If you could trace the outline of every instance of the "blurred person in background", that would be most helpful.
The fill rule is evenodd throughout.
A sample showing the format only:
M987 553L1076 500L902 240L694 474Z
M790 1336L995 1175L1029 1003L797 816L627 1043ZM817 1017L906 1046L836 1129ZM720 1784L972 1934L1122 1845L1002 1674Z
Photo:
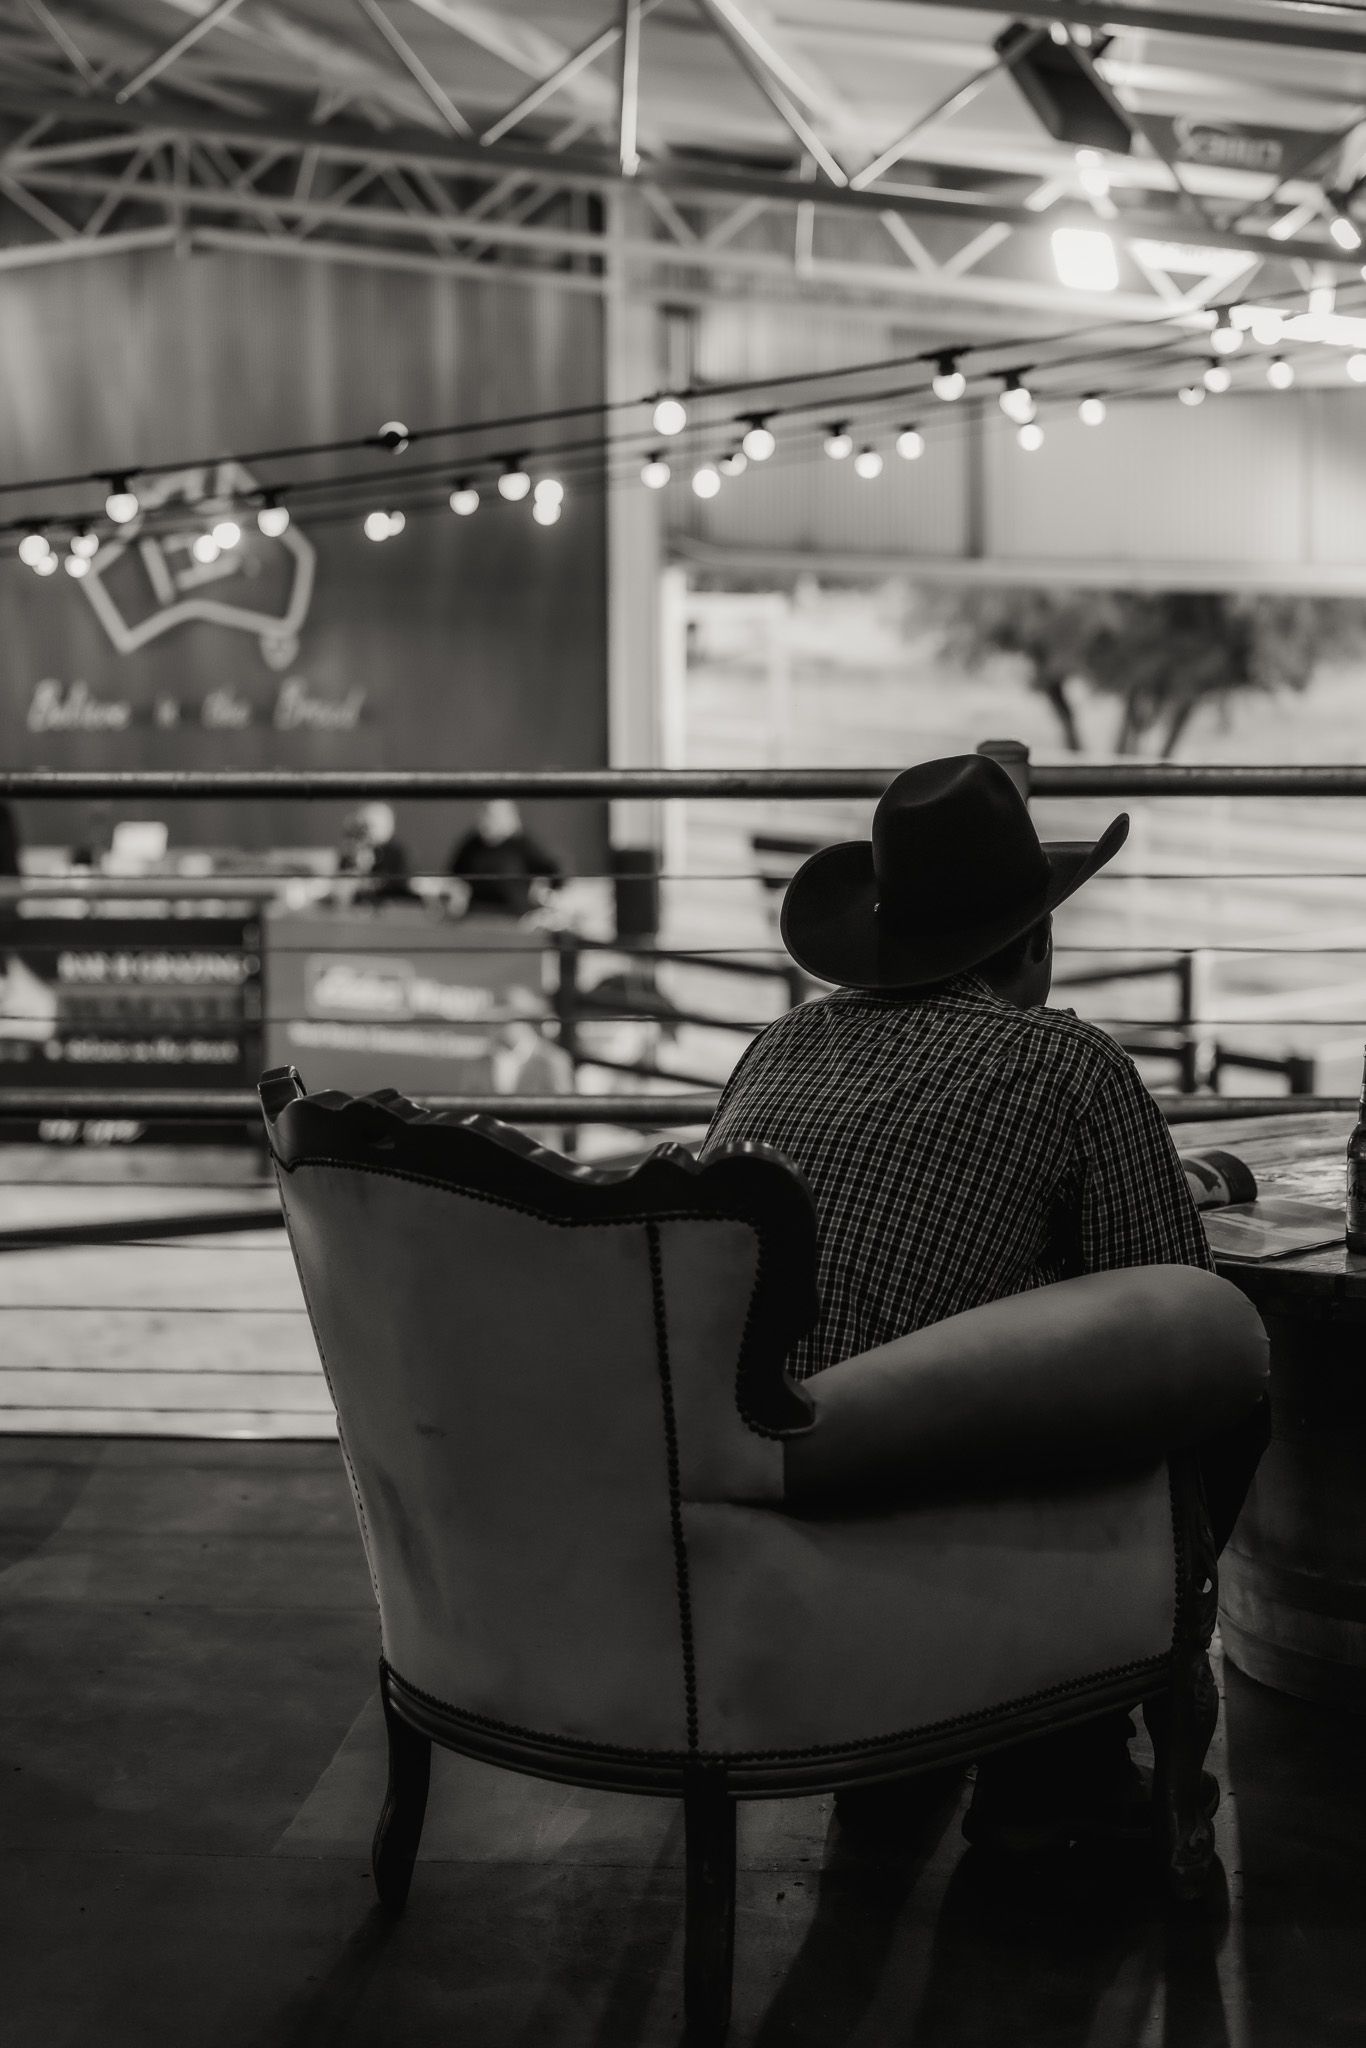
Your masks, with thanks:
M551 891L563 881L562 869L552 856L526 832L517 806L509 800L500 798L483 805L475 825L453 848L448 866L450 876L464 882L469 891L468 910L518 918L548 902Z
M351 900L369 904L398 900L410 900L414 897L408 853L397 836L395 812L388 803L377 800L361 806L344 822L338 874L357 877Z

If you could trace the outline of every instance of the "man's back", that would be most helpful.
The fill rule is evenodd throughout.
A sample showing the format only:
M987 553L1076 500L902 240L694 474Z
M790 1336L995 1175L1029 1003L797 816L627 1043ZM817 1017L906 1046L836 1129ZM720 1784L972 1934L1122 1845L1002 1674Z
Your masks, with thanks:
M794 1010L762 1034L740 1061L724 1092L703 1151L748 1140L774 1146L800 1170L811 1190L819 1221L821 1317L789 1363L800 1376L968 1308L1082 1271L1164 1262L1211 1266L1208 1248L1162 1118L1128 1057L1100 1029L1059 1011L1019 1008L999 998L982 978L967 973L914 1001L847 989Z

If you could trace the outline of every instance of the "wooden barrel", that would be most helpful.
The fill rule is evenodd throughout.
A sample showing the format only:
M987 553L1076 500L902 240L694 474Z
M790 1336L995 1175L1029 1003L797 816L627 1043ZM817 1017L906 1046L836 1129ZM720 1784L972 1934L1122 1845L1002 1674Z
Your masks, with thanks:
M1220 1620L1227 1655L1247 1675L1297 1697L1366 1712L1366 1323L1361 1302L1303 1298L1277 1314L1263 1282L1258 1303L1271 1339L1272 1438L1220 1567Z

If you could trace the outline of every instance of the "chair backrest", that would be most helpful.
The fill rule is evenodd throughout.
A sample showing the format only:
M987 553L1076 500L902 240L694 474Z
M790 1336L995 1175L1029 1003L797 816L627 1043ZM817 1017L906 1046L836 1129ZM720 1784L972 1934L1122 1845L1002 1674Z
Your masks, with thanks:
M809 1425L810 1400L785 1376L781 1362L815 1315L815 1219L803 1184L777 1155L746 1146L700 1165L678 1146L663 1145L631 1172L578 1168L489 1118L454 1119L424 1112L397 1096L307 1095L291 1070L267 1075L260 1089L293 1250L334 1403L380 1609L385 1659L409 1686L469 1716L588 1742L684 1749L682 1662L691 1654L679 1607L680 1500L781 1501L782 1438Z

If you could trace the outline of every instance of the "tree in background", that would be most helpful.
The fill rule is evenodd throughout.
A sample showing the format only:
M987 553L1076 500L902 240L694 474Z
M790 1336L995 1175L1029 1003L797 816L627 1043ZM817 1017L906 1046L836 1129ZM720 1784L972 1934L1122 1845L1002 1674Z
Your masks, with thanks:
M1172 756L1192 716L1201 706L1249 690L1303 690L1320 664L1366 648L1366 604L1356 600L1243 593L1042 589L984 585L951 587L930 599L930 614L941 629L943 653L970 672L1002 654L1023 660L1029 685L1050 702L1069 750L1083 750L1074 692L1079 685L1117 700L1115 752L1134 753L1151 737L1161 758Z

